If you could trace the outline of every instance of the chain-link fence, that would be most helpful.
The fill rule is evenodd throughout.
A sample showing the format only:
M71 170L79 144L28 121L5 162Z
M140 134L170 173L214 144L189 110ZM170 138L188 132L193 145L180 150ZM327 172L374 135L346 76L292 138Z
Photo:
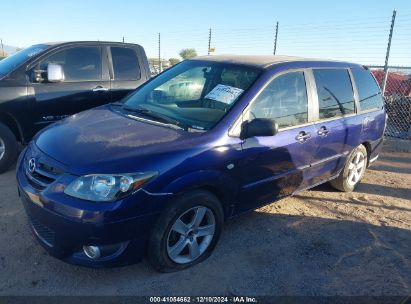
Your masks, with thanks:
M386 109L388 116L387 127L385 135L391 137L406 139L411 139L411 67L388 67L384 96ZM383 88L384 74L384 70L382 66L371 66L370 68L372 72L382 88Z

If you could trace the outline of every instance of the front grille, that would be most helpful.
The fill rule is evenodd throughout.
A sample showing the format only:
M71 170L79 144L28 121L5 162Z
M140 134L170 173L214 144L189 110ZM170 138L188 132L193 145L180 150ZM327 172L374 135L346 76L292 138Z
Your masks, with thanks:
M30 180L32 185L36 186L36 188L39 187L43 189L49 184L53 182L55 179L49 177L38 172L38 170L37 170L33 172L26 171L26 174L29 179Z
M55 242L55 232L46 226L42 224L38 221L30 217L30 221L33 228L38 237L47 245L51 247L53 247Z
M30 155L27 155L24 161L24 165L25 173L31 186L39 190L43 190L50 184L54 182L63 172L63 171L41 159L37 161L34 171L30 171L29 167Z

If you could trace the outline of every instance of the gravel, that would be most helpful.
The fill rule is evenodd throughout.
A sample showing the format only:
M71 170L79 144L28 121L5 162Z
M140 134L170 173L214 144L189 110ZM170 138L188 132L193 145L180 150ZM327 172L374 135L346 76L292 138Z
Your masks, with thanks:
M365 178L355 193L339 193L326 184L277 202L232 220L226 224L220 241L211 257L199 265L178 273L162 274L155 272L146 261L135 265L109 269L92 269L69 265L50 256L37 244L29 229L24 211L17 194L14 169L0 176L0 295L222 295L246 295L250 296L273 295L323 295L397 295L404 296L411 293L411 153L387 152L366 172Z

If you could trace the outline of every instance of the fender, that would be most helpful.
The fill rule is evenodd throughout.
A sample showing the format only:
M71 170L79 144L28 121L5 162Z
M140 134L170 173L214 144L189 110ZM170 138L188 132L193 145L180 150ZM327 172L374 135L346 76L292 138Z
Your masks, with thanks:
M368 157L367 167L369 167L378 157L380 152L381 152L383 145L383 137L380 138L376 140L368 141L367 141L362 144L366 147L368 153L367 157Z
M234 178L223 172L218 170L201 170L199 171L191 172L185 175L179 177L164 187L160 192L165 193L181 194L181 193L196 189L204 189L209 191L216 195L222 202L226 212L230 212L234 205L237 193L240 191L240 187ZM228 216L230 213L226 213Z
M12 114L5 112L0 112L0 123L2 123L8 127L12 132L15 136L18 141L25 142L25 138L24 133L18 121Z

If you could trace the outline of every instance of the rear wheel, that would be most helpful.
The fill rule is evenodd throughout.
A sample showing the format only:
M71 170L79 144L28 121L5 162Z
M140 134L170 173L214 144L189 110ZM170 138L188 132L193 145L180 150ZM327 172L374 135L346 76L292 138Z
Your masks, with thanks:
M343 169L338 177L330 182L333 187L341 191L348 192L353 191L358 184L362 178L366 169L367 165L367 151L363 144L354 149L348 157L346 161Z
M18 144L14 134L10 131L8 127L0 123L0 173L7 171L13 164L17 157L18 149Z
M220 203L214 195L206 191L195 191L184 195L179 199L169 208L163 212L154 228L150 238L148 254L148 258L150 262L158 271L165 272L171 272L181 270L187 268L203 261L210 255L216 244L220 235L223 223L223 211Z

